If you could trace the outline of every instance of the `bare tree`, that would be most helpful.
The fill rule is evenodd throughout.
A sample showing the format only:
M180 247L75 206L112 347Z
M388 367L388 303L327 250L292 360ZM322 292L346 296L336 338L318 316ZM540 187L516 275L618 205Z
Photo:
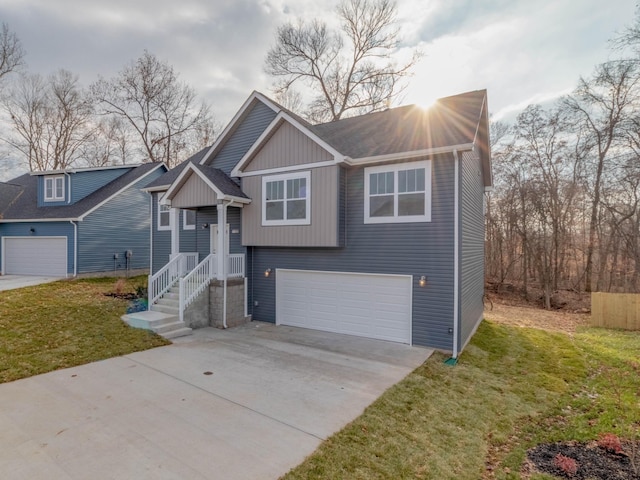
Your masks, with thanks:
M92 138L93 130L92 121L92 107L86 93L78 86L78 77L65 70L61 70L45 79L38 75L24 75L16 82L2 101L2 107L8 115L12 128L5 140L15 151L22 156L31 171L58 170L72 165L80 160L83 148Z
M301 20L295 25L288 23L278 28L275 46L270 49L265 60L265 72L279 79L274 87L277 93L287 92L295 83L303 83L318 93L311 101L305 114L308 119L315 122L335 120L348 116L379 110L387 107L402 90L401 80L406 77L422 55L419 51L414 51L412 58L405 63L398 65L393 61L393 55L400 43L399 29L394 25L397 13L396 4L389 0L345 0L338 6L337 13L341 21L342 33L330 31L325 23L316 19L307 24Z
M214 129L208 105L197 102L195 90L180 81L172 66L145 51L141 57L130 63L116 76L110 80L100 79L91 86L92 95L99 107L99 114L121 119L128 125L136 139L138 158L143 161L164 161L170 166L176 165L188 152L195 151L200 145L193 145L193 137L199 138L196 132L210 132Z
M23 65L23 62L25 53L22 47L22 45L16 34L11 32L7 24L3 22L0 34L0 81L7 75Z

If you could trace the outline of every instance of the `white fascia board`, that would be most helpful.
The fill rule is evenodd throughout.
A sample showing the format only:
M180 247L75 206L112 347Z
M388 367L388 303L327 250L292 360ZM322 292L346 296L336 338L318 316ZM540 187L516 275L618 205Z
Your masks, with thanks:
M203 157L199 163L204 164L208 161L211 154L217 150L222 144L226 142L229 134L232 131L236 124L253 102L256 99L260 101L270 108L275 112L281 111L278 107L264 95L254 90L236 113L234 116L214 143Z
M30 175L34 176L38 176L55 174L72 173L92 171L97 171L117 169L128 168L134 168L143 164L141 162L136 164L130 164L114 165L98 167L87 167L73 168L54 170L44 171L30 172Z
M330 153L334 159L332 164L340 163L344 161L346 157L299 122L284 111L280 111L274 119L255 142L234 168L231 173L232 178L242 176L242 168L246 166L252 158L256 151L262 148L265 141L272 133L272 131L279 127L282 122L287 122L322 148Z
M129 188L154 172L158 169L163 167L164 163L158 165L141 176L135 179L113 194L81 215L78 219L81 221L87 216Z
M323 167L336 165L336 162L332 160L328 161L304 164L294 165L283 167L245 172L238 173L236 176L241 178L246 177L256 176L268 174L275 174L279 173L292 172L302 170L308 170Z
M61 222L82 221L82 218L33 218L31 219L0 219L0 223L34 223L39 222L37 223Z
M229 200L241 203L251 203L250 199L225 194L213 183L210 180L204 173L200 171L198 167L191 162L179 175L161 199L159 203L171 205L172 195L179 185L189 172L192 172L198 175L215 193L218 199L223 200Z
M444 153L450 153L456 151L462 151L473 150L475 144L471 143L463 144L412 151L395 153L375 156L356 158L346 158L345 163L353 166L399 160Z
M163 191L167 190L170 186L170 184L168 185L164 185L152 187L147 187L140 190L146 192L150 193L154 192Z

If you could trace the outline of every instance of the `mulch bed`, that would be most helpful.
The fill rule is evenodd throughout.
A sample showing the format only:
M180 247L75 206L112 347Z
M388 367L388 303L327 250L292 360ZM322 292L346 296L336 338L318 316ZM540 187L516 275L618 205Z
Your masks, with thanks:
M528 473L535 471L541 472L572 480L640 480L640 474L635 471L630 456L624 453L614 453L598 446L597 442L584 443L576 442L561 442L563 443L541 444L527 451L528 462L524 469ZM574 460L577 467L575 473L563 471L554 460L559 454ZM624 452L633 452L632 444L623 442ZM636 457L640 457L640 442L637 442L635 447ZM640 458L635 458L636 468L640 468Z
M104 296L110 296L110 297L122 299L127 300L134 300L140 297L139 296L139 295L135 293L116 293L110 292L112 293L104 293Z

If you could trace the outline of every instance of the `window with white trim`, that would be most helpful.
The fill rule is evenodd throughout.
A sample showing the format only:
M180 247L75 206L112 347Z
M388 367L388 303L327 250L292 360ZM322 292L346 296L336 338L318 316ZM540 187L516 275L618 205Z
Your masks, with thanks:
M310 171L262 177L262 225L310 225Z
M65 185L64 176L48 176L44 178L44 201L65 201Z
M364 223L393 223L426 222L431 221L431 160L415 162L371 167L364 169L365 181L365 188Z
M169 205L163 205L160 201L160 196L158 202L158 207L157 230L171 230L171 209Z
M194 230L196 225L196 210L185 209L182 211L183 215L183 230Z

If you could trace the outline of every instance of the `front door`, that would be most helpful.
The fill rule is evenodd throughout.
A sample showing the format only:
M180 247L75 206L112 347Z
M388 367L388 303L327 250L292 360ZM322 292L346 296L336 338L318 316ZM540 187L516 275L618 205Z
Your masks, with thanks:
M211 232L210 239L210 254L217 254L218 246L218 225L213 223L210 227ZM229 224L227 224L225 231L225 240L224 238L225 246L225 252L227 257L229 254Z

